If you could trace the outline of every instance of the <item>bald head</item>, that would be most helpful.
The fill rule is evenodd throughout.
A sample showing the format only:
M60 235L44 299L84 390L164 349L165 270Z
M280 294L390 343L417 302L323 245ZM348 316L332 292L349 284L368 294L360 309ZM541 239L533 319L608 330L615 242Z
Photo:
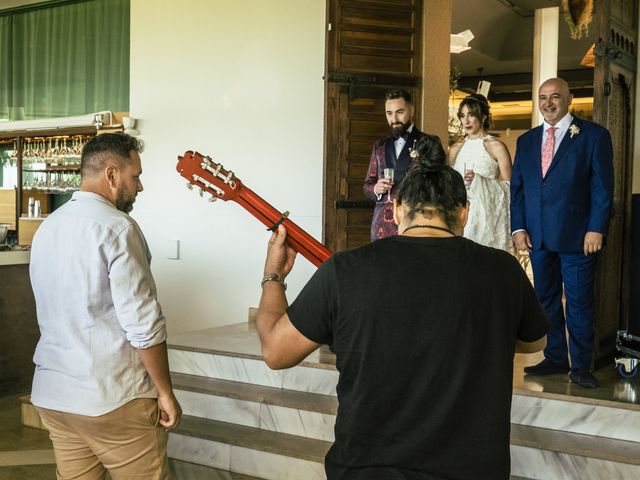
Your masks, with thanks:
M538 96L540 111L547 123L552 126L556 125L561 120L565 117L569 110L572 100L572 96L569 90L569 86L566 81L560 78L552 78L547 80L540 86Z

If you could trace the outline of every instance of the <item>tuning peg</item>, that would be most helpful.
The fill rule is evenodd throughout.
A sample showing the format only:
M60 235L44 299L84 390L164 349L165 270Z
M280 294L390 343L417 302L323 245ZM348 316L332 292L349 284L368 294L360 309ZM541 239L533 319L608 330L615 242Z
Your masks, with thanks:
M189 182L188 181L186 185L189 190L193 190L193 185Z
M213 202L217 201L218 197L212 194L211 194L210 198L208 200L209 202Z
M202 188L199 188L199 193L200 197L203 197L204 191Z

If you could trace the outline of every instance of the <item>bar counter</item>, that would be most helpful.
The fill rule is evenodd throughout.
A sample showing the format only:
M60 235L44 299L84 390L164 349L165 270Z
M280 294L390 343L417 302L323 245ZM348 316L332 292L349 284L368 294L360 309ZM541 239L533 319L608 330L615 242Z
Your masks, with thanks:
M10 251L0 251L0 266L13 265L18 265L29 264L30 258L30 250L12 250Z
M0 337L0 394L10 394L29 391L34 369L32 359L35 348L40 335L37 323L35 303L29 277L29 268L30 250L13 250L11 251L0 251L0 328L3 333Z

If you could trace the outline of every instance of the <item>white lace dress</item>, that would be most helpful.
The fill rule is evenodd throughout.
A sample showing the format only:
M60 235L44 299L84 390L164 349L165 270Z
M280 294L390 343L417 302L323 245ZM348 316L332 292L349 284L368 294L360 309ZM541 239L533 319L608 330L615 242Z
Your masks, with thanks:
M454 168L464 176L465 164L467 170L472 169L475 175L468 190L468 196L470 204L469 218L464 230L464 236L480 244L514 253L510 229L510 203L509 182L501 181L498 163L487 153L484 142L489 136L483 138L471 139L466 139L457 156Z

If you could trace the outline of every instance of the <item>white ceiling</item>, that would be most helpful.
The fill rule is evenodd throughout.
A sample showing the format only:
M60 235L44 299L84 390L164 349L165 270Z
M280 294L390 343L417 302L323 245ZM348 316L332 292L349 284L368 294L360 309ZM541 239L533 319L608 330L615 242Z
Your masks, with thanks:
M453 0L452 33L470 29L476 37L470 42L471 50L452 55L451 62L461 70L464 76L478 76L478 68L483 68L483 76L489 75L532 72L534 8L561 6L561 0ZM558 70L570 70L584 68L579 63L595 40L595 25L591 24L588 36L579 40L570 39L568 28L561 8L560 18Z

